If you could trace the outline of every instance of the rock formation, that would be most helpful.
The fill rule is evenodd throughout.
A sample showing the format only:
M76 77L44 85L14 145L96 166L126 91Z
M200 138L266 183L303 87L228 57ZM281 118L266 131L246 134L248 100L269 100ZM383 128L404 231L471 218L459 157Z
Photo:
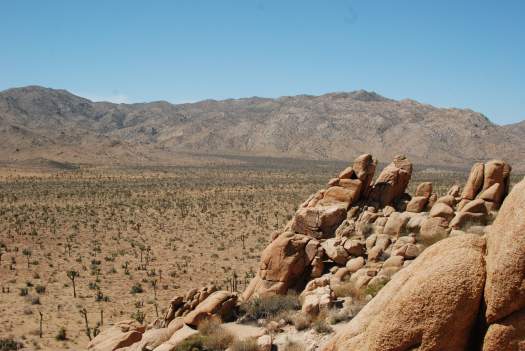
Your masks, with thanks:
M164 317L150 324L148 330L129 322L117 324L96 337L90 344L90 349L100 351L129 347L126 351L139 350L172 350L186 338L196 333L196 329L203 320L217 318L224 321L231 319L240 302L269 295L287 294L291 289L299 294L303 314L314 317L323 310L344 304L334 291L344 288L367 295L371 300L326 347L326 351L349 350L471 350L523 350L525 345L524 313L525 309L525 180L516 186L506 200L510 185L510 166L501 160L475 164L463 190L456 185L439 199L430 182L419 183L413 198L406 192L412 173L412 165L406 157L397 155L373 182L377 162L368 153L357 158L354 163L328 182L327 188L318 191L305 201L282 231L272 235L272 240L262 253L258 271L238 300L236 293L221 291L212 286L191 290L186 295L173 297ZM490 223L499 207L499 213L492 226L484 226Z
M516 186L503 204L495 221L484 237L466 234L444 240L427 249L408 267L399 272L379 294L326 346L325 351L349 350L470 350L481 349L485 351L500 350L525 351L525 216L525 179ZM476 165L470 177L471 184L480 183L477 176L481 167ZM482 201L475 204L473 200L464 206L471 205L471 211L480 211L485 207ZM488 165L504 169L498 161ZM489 184L487 189L498 183Z

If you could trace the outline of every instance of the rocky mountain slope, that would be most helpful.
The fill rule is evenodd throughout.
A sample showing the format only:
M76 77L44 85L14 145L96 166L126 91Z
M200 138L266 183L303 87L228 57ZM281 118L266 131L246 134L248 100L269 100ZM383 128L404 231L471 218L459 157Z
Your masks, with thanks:
M470 110L436 108L410 100L395 101L370 92L333 93L320 96L304 95L271 99L257 97L222 101L208 100L195 103L174 105L163 101L137 104L116 104L104 102L93 102L65 91L30 86L0 91L0 136L3 141L0 147L0 160L16 160L40 157L61 161L100 163L144 163L173 162L175 152L187 152L203 154L257 155L314 159L330 159L349 160L364 152L371 152L380 160L388 160L398 154L404 154L417 164L459 166L493 158L503 158L513 163L518 170L525 166L522 156L525 152L525 123L508 126L495 125L483 115Z

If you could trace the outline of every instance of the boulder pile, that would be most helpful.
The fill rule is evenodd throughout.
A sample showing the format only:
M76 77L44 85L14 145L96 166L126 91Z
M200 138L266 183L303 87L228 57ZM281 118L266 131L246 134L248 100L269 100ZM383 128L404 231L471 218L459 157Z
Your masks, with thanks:
M516 186L504 202L496 219L484 236L466 234L444 240L426 250L407 268L398 273L360 312L326 347L324 351L351 350L359 351L400 350L445 350L522 351L525 347L525 179ZM475 166L471 175L480 173L479 166ZM477 200L471 199L462 209Z

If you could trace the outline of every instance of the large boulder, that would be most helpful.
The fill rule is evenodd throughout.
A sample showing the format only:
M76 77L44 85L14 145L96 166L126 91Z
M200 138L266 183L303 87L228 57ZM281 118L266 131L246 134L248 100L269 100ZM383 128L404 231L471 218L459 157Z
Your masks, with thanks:
M303 281L306 269L314 259L312 255L314 250L310 245L306 251L308 243L311 241L318 242L307 235L297 234L287 232L280 235L265 248L261 255L261 260L259 270L255 278L252 280L242 296L245 301L254 295L275 294L285 294L290 288Z
M292 222L291 228L294 232L311 236L312 237L319 238L331 236L346 217L347 209L346 203L332 203L334 204L325 206L317 205L314 207L305 207L299 208ZM339 188L344 189L340 187L333 187L329 189Z
M117 323L99 334L88 344L88 350L93 351L111 351L130 346L139 341L140 341L145 330L145 327L141 325L134 320L126 320Z
M462 193L462 199L473 200L479 192L483 186L484 180L484 163L475 163L471 169L469 176Z
M486 259L487 271L487 280L485 288L486 320L490 323L500 320L521 309L525 308L525 191L525 180L522 180L519 184L515 185L512 191L503 204L497 217L487 233L487 255Z
M506 187L507 179L510 174L510 166L503 161L499 160L493 160L486 163L484 169L484 177L483 186L482 190L484 199L493 202L497 204L501 204L508 190L507 185ZM487 191L492 188L492 191Z
M367 198L370 192L370 187L374 176L377 163L370 154L363 154L358 157L354 162L352 167L355 175L362 183L362 196Z
M184 317L184 323L192 327L197 327L204 320L214 317L220 318L221 320L226 321L232 317L237 300L237 295L226 291L216 291L209 296L192 311Z
M483 239L473 235L464 235L441 241L426 250L406 268L394 275L392 279L360 312L346 327L337 334L325 348L326 351L365 351L451 350L465 350L469 341L469 335L475 322L482 297L485 277L484 260L483 256L485 247Z
M392 163L385 167L375 182L371 192L371 197L373 201L375 201L382 207L393 204L394 200L400 197L404 194L410 180L412 173L412 164L405 156L400 155L395 157Z

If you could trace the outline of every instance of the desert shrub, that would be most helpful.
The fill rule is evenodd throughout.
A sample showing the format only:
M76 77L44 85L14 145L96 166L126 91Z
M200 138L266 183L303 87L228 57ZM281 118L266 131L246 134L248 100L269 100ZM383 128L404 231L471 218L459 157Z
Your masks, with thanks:
M139 310L135 311L137 312L132 313L131 317L141 324L143 324L143 323L145 319L145 313L143 311Z
M300 309L301 305L296 294L289 294L287 295L273 295L265 297L258 297L242 304L240 308L242 312L247 320L257 320L263 318L267 319L277 315L283 311L296 310Z
M62 341L67 340L66 329L64 327L60 327L60 328L56 336L55 337L56 340Z
M248 338L250 339L236 340L231 344L230 349L232 351L258 351L259 349L256 339L252 338Z
M354 315L354 314L351 309L343 308L345 309L334 309L329 311L328 313L327 322L330 324L336 324L350 320Z
M203 345L206 350L215 351L219 351L227 349L229 345L233 342L233 336L227 331L222 327L220 320L212 318L213 319L206 320L200 323L198 330L203 337L202 341Z
M22 349L24 347L23 344L17 341L12 338L0 338L0 351L14 351Z
M310 328L311 324L311 320L309 316L303 313L298 313L294 316L293 320L293 324L298 331L304 330Z
M134 294L138 293L142 293L145 291L140 283L136 283L132 286L131 291L131 293Z
M366 296L366 294L365 289L359 289L355 287L353 283L349 282L348 283L344 283L333 287L333 290L335 294L338 298L343 297L351 297L355 300L364 300Z
M205 351L204 344L203 342L204 336L200 334L196 334L186 339L179 345L175 348L175 351Z
M34 305L39 305L41 304L40 299L40 297L38 296L32 296L31 299L31 304Z
M39 294L44 294L46 290L46 287L42 285L38 285L35 287L35 291Z
M365 290L365 294L368 295L374 296L387 284L385 283L381 283L379 284L371 285L367 286Z
M313 328L317 333L324 334L332 333L333 329L329 324L328 325L325 319L318 319L313 322Z
M23 287L25 288L20 288L20 296L27 296L28 294L28 288Z
M284 345L283 351L302 351L306 350L306 348L302 343L295 341L294 341L287 339Z

